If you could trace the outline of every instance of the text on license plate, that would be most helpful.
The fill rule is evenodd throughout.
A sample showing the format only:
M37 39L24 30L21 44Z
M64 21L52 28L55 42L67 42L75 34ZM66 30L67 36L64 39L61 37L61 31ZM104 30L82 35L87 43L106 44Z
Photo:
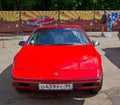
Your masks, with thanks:
M42 90L72 90L73 88L73 84L39 84L39 89Z

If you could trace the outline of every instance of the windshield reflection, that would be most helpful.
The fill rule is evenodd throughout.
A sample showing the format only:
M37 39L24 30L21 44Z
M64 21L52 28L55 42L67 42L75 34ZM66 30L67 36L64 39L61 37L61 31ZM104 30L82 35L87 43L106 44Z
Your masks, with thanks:
M31 37L28 42L28 44L39 45L80 45L89 44L89 41L83 31L79 29L75 28L51 28L47 29L40 29L34 32L34 33Z

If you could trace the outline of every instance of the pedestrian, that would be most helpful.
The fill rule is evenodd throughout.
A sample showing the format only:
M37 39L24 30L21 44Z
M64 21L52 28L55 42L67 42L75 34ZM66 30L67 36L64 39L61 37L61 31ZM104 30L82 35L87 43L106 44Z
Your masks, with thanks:
M107 23L108 29L108 33L104 36L108 37L111 37L112 35L112 17L110 12L108 15Z
M120 27L118 30L118 34L117 34L120 41Z
M102 33L106 30L105 29L107 30L108 29L107 26L107 12L105 10L104 13L102 16L101 20L102 28L101 33L102 31L101 35L104 36L104 33Z

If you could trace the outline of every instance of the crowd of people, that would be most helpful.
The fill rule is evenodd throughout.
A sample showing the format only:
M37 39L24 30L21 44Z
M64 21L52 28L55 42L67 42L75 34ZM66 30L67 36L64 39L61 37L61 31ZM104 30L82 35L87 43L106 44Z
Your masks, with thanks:
M111 37L112 35L112 17L111 13L107 13L107 11L104 11L104 13L101 19L102 28L101 33L102 36ZM107 32L108 33L104 33L105 29Z

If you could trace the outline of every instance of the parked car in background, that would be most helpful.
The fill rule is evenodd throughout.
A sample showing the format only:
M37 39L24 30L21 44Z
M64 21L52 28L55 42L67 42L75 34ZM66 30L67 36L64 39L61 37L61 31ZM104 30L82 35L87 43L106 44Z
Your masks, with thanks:
M96 41L91 41L87 34L86 33L81 26L67 26L69 25L63 26L60 25L56 26L40 26L35 29L30 36L27 41L20 41L19 45L23 46L20 50L16 55L14 59L13 67L12 72L12 83L15 89L19 92L23 92L27 90L49 91L64 91L83 90L89 90L96 93L101 89L102 85L103 78L102 65L102 60L100 55L95 48L95 44L96 45L100 44Z
M39 26L51 24L51 23L55 22L54 18L51 18L47 16L38 16L34 19L30 19L26 21L26 24L32 26Z

